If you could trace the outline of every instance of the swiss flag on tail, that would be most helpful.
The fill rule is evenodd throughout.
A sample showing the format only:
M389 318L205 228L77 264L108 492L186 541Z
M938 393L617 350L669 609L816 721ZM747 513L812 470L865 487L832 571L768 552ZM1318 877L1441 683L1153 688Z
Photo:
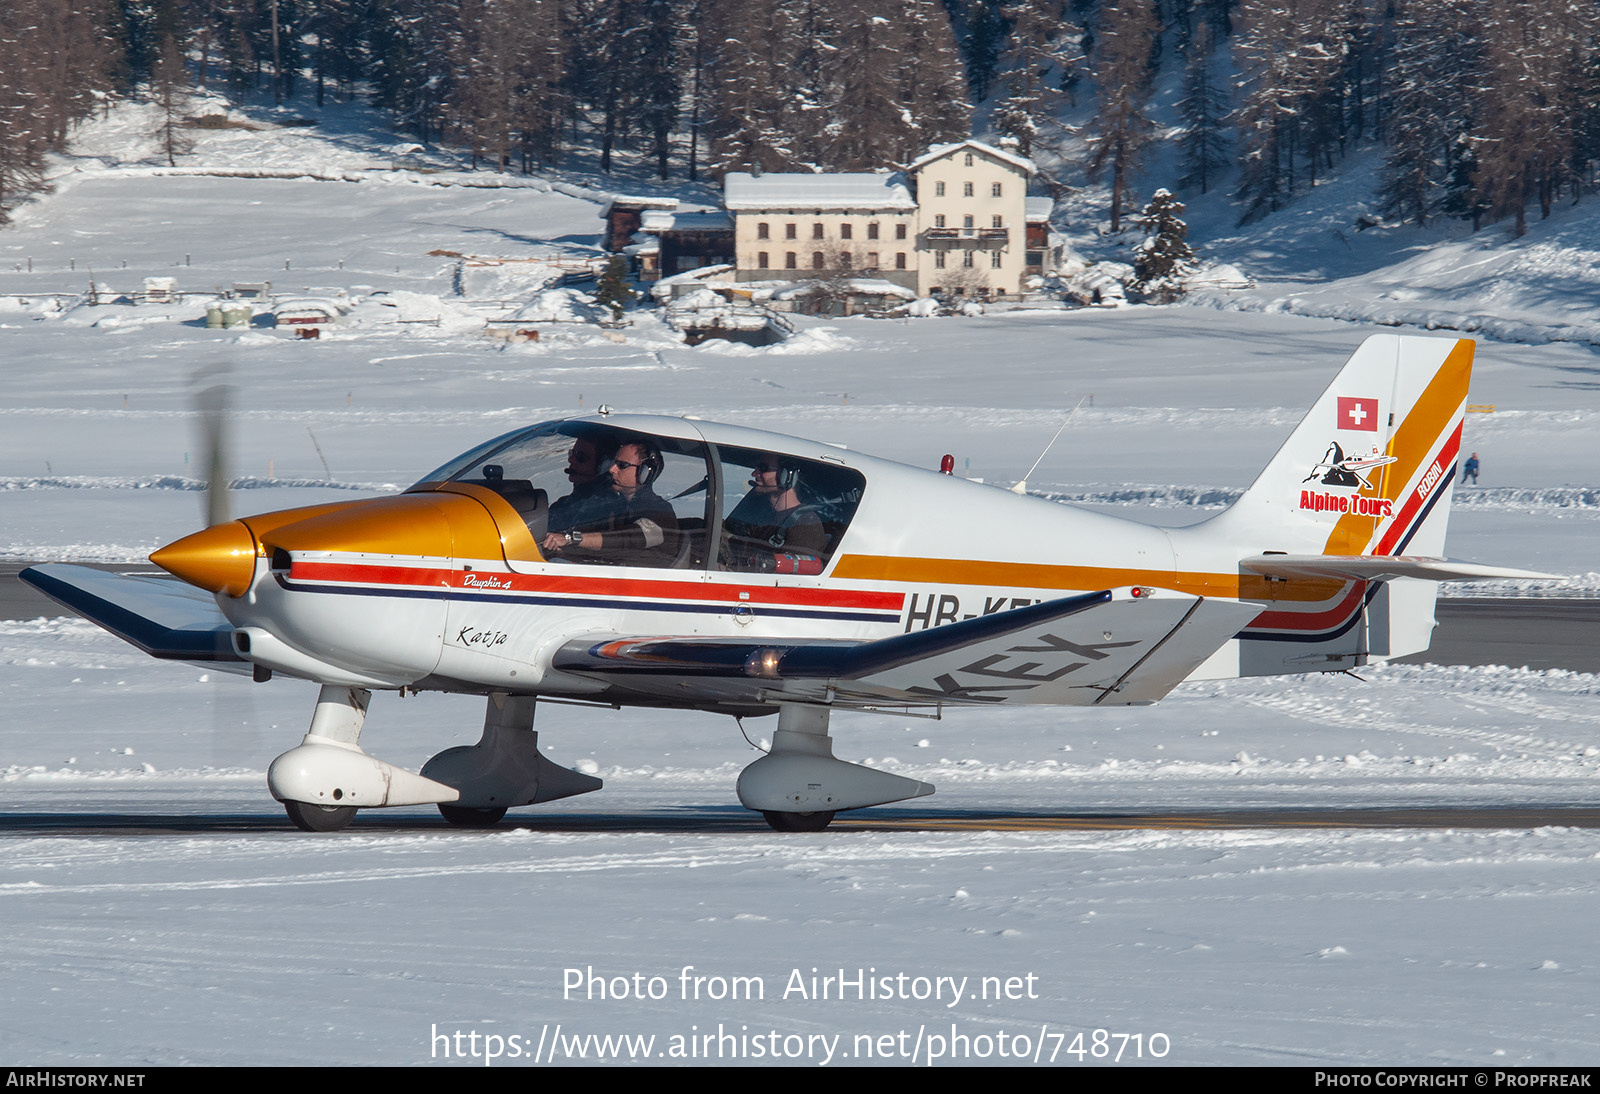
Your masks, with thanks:
M1337 400L1337 428L1351 430L1378 431L1378 399L1339 396Z

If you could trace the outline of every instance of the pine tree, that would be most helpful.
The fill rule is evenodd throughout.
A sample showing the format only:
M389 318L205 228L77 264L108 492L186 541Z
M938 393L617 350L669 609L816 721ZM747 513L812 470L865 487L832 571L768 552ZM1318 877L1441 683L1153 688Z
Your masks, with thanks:
M1225 84L1213 72L1214 32L1209 21L1200 21L1189 38L1184 80L1184 97L1178 105L1187 125L1178 139L1185 171L1179 185L1197 186L1201 194L1205 194L1227 166L1230 147L1226 134L1225 123L1229 110Z
M1186 207L1164 188L1156 191L1140 215L1134 218L1145 232L1145 239L1138 245L1134 263L1135 279L1132 286L1139 294L1156 300L1161 303L1170 303L1183 293L1182 277L1193 268L1195 257L1187 241L1187 225L1181 218Z
M897 74L898 98L905 127L900 136L900 152L890 162L907 163L929 147L971 137L971 111L964 72L951 24L936 0L911 0L903 6L902 56Z
M682 43L679 26L674 14L678 0L644 0L642 25L638 30L638 67L634 74L634 100L640 121L649 141L649 152L657 161L657 176L664 181L669 175L669 161L683 90L679 74Z
M1003 9L1005 0L956 0L953 6L958 9L964 32L960 37L960 47L966 65L970 95L975 102L988 98L999 67L1009 26Z
M1122 208L1131 175L1141 170L1143 151L1153 139L1153 126L1147 114L1150 86L1150 59L1159 28L1153 6L1146 0L1116 0L1103 9L1099 36L1095 48L1094 76L1101 95L1101 107L1092 125L1090 169L1092 177L1101 175L1109 164L1112 176L1111 187L1110 231L1120 232Z
M797 150L783 92L789 55L777 5L771 0L706 0L705 15L713 58L709 66L714 86L708 92L706 128L710 143L707 165L717 177L730 171L766 172L798 169L803 162Z
M626 263L622 255L613 255L608 262L597 284L595 295L596 303L611 310L613 321L620 322L626 307L634 302L635 297L633 291L628 287L626 277Z
M1452 178L1465 181L1456 164L1462 145L1458 135L1471 130L1476 105L1469 89L1481 79L1482 50L1475 33L1482 0L1415 0L1397 15L1389 79L1390 92L1386 132L1386 156L1378 193L1384 215L1400 217L1423 227L1440 208ZM1438 78L1447 71L1450 79Z
M839 46L831 74L838 106L827 125L821 150L826 168L843 171L867 171L904 158L908 143L901 137L907 120L902 113L896 74L909 59L904 47L903 22L893 15L900 5L892 0L866 0L841 12Z
M1066 91L1083 59L1079 43L1082 36L1081 28L1065 18L1066 0L1014 0L1004 8L1012 23L1011 45L1002 60L1006 96L995 106L994 125L999 132L1016 140L1021 154L1031 156L1033 145L1047 130L1060 127L1057 115L1067 96Z
M1591 6L1565 0L1512 0L1492 8L1485 34L1482 109L1475 135L1479 165L1474 184L1479 201L1488 205L1491 219L1514 218L1513 235L1526 232L1526 208L1531 201L1538 201L1543 216L1549 216L1557 193L1574 181L1570 173L1579 109L1575 98L1596 31L1596 14Z
M64 150L72 126L95 108L102 96L110 92L122 66L121 43L107 35L112 22L101 0L6 0L0 4L0 225L6 222L9 209L26 196L45 187L44 158L48 152Z
M157 52L149 83L149 96L160 112L160 121L154 133L161 151L170 166L176 166L176 156L192 151L193 142L183 128L184 113L189 105L189 77L179 45L175 37L169 34L163 40Z

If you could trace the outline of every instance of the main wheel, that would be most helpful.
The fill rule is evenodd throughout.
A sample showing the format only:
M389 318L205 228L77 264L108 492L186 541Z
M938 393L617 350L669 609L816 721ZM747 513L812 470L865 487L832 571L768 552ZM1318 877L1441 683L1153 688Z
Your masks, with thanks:
M437 807L444 820L452 825L469 828L491 828L502 820L507 811L504 807L483 809L467 807L438 802Z
M283 801L289 819L298 829L308 832L330 832L345 829L353 820L357 811L355 806L332 806L294 801Z
M773 830L781 832L819 832L827 828L834 818L834 811L822 811L801 813L772 811L763 811L763 817Z

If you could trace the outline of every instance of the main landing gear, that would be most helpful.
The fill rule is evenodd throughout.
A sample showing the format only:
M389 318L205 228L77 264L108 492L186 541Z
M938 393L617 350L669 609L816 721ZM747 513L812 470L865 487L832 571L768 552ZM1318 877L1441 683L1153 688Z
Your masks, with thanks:
M828 729L830 707L782 703L770 751L741 771L737 788L739 799L749 809L760 811L770 827L779 832L819 832L828 827L837 812L933 794L934 786L839 760L833 756Z
M538 735L533 730L535 699L496 693L488 698L483 734L478 744L447 749L429 760L420 774L397 768L364 752L358 744L371 694L366 689L328 685L322 687L310 728L300 745L275 759L268 772L269 788L296 827L306 832L330 832L348 827L359 808L435 803L447 823L481 829L498 823L510 807L528 805L600 789L602 780L553 764L538 751Z

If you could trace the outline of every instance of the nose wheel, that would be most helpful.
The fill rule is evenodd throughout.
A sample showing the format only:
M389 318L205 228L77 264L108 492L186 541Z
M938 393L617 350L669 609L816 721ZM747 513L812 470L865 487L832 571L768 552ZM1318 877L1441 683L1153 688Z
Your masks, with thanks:
M353 820L357 811L355 806L333 806L285 800L283 804L289 820L299 829L306 832L330 832L345 829Z

